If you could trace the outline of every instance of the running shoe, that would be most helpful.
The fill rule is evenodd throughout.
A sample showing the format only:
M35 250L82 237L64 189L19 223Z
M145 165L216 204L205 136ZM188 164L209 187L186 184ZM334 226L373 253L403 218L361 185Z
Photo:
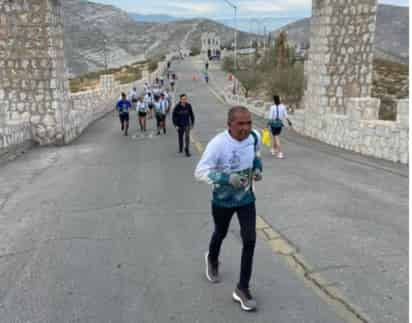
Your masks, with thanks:
M236 288L232 296L234 301L239 302L242 309L242 310L247 311L255 311L257 307L256 301L255 300L248 289L242 289Z
M209 281L213 283L217 283L221 280L219 278L218 267L218 263L216 264L214 264L210 261L209 256L209 252L206 252L205 255L205 264L206 270L205 268L206 277Z

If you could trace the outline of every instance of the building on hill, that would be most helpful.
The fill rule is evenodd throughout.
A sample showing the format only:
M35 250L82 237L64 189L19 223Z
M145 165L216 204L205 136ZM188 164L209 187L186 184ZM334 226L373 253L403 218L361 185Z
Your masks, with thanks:
M201 54L202 58L206 60L211 58L212 57L220 57L221 55L221 38L214 32L204 32L201 36L201 43L202 41L201 50Z

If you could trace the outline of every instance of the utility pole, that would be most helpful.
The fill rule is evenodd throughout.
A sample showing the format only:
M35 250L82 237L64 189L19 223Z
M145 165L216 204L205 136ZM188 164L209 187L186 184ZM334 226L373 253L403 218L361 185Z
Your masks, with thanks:
M106 72L108 69L108 64L107 49L106 44L107 46L107 41L105 37L103 40L104 59L104 63Z
M226 3L234 9L234 72L237 68L237 6L232 3L228 0L224 0Z

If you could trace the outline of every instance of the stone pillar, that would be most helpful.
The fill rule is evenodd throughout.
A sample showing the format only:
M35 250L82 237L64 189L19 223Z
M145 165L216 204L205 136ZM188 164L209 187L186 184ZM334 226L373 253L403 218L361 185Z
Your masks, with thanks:
M63 25L60 0L16 0L14 1L0 1L0 95L1 107L7 123L18 123L30 119L33 139L41 144L50 144L63 140L64 108L67 86L65 79L63 44Z
M409 99L401 99L403 100L399 100L397 106L397 122L401 124L403 126L407 128L409 128Z
M312 0L312 11L308 74L308 86L305 96L305 106L316 114L321 115L328 113L345 113L345 98L354 97L367 97L371 96L373 64L373 46L376 22L377 0Z

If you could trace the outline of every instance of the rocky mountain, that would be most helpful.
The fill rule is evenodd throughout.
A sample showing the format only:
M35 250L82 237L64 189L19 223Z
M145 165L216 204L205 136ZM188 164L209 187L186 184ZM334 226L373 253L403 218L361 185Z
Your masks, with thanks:
M205 31L215 31L221 35L223 46L229 46L233 41L233 29L213 21L205 19L184 20L167 23L153 23L137 22L124 11L112 6L99 4L83 0L65 0L63 4L65 36L65 44L66 64L70 75L75 76L103 68L106 54L109 67L116 67L138 61L144 60L145 56L149 57L164 54L174 49L200 47L201 33ZM241 31L238 35L239 46L247 46L255 36Z
M174 16L164 15L144 15L136 13L129 13L129 17L130 15L135 21L140 22L147 22L162 23L166 23L181 20L180 18L172 17Z
M396 62L408 64L409 54L409 8L389 5L384 5L380 4L378 8L376 33L375 42L375 51L376 57L385 59ZM287 31L289 39L296 43L303 43L308 44L310 36L310 18L306 18L301 20L297 21L275 31L274 34L276 34L283 30Z

